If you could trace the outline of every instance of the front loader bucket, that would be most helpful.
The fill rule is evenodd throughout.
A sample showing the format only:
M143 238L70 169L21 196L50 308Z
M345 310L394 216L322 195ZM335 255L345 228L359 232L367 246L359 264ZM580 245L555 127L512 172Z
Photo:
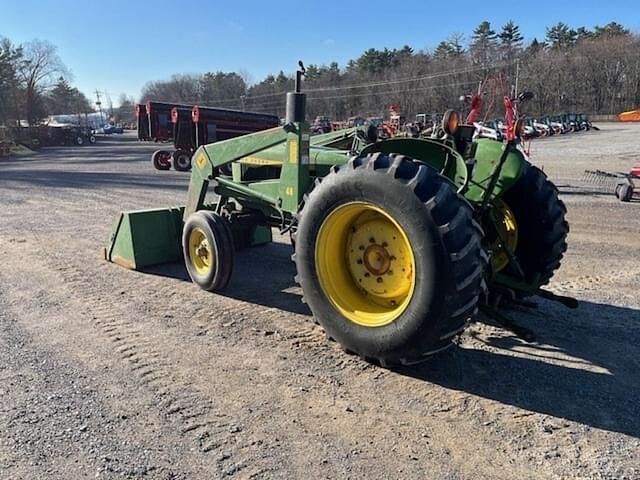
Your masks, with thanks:
M184 207L167 208L130 211L121 213L114 224L108 245L104 252L105 259L127 268L137 270L159 264L177 261L182 259L181 239L183 224L182 218Z

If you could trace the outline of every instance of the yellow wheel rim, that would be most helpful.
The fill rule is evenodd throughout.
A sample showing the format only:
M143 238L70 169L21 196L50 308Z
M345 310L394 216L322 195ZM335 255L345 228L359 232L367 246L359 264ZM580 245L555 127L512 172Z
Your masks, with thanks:
M515 252L518 242L518 229L515 215L505 202L500 199L493 200L494 210L493 212L496 223L496 227L499 235L491 244L491 248L493 253L491 263L494 272L498 272L504 269L509 263L509 257L505 250L502 239L511 253Z
M213 253L206 235L203 230L196 226L189 234L189 253L190 261L198 274L205 275L209 273L214 264Z
M402 228L389 214L379 207L363 202L355 202L339 206L327 216L320 227L315 250L316 268L321 286L326 296L339 313L351 321L364 327L378 327L390 324L403 313L412 298L415 286L415 262L413 252L407 236Z

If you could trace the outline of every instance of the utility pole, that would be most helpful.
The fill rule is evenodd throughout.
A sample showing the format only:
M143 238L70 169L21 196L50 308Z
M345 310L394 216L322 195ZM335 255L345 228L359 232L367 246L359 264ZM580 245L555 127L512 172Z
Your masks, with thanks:
M97 89L95 92L97 100L95 102L99 110L100 116L100 121L101 125L98 126L101 127L102 127L104 123L103 118L103 114L102 109L101 107L102 103L100 99L100 93Z
M519 74L520 58L516 59L516 69L515 88L515 93L514 98L517 98L518 92L518 86Z
M104 93L105 97L107 101L107 104L109 108L109 112L108 110L110 120L111 120L114 114L113 113L113 103L110 96L108 91L105 90Z

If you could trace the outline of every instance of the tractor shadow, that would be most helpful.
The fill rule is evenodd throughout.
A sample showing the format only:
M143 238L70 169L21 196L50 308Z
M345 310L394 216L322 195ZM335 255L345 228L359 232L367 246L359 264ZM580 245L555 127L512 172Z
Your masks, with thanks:
M535 343L527 343L511 335L478 335L473 328L469 333L481 342L479 348L456 348L419 366L395 370L400 374L503 403L527 410L573 421L596 428L640 438L640 310L582 301L577 310L568 310L560 306L543 300L537 310L529 312L510 312L510 316L520 324L532 329L538 338Z
M302 293L295 283L294 278L296 271L294 263L290 259L292 251L290 244L278 243L271 243L263 246L249 248L236 251L234 269L230 283L226 289L217 294L258 305L283 310L291 313L310 316L311 312L306 305L302 303ZM182 261L143 269L144 273L163 276L184 281L192 282Z
M532 330L536 336L536 342L527 343L503 331L471 328L466 335L473 337L462 347L456 347L419 366L395 369L396 373L534 412L567 419L595 428L623 433L640 439L640 310L582 301L575 311L551 302L540 300L537 309L513 310L506 312L517 323ZM221 294L241 301L303 315L312 314L301 301L301 292L294 283L295 266L290 260L291 246L283 243L274 243L237 252L234 272L230 285ZM148 273L191 282L182 262L146 269Z

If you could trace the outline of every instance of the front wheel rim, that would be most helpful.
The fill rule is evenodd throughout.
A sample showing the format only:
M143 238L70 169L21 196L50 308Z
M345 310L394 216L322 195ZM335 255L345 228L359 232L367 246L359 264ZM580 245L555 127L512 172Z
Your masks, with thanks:
M196 227L190 232L188 241L190 261L194 268L199 275L207 275L211 270L214 263L213 253L208 238L202 229Z
M416 277L414 253L405 231L391 215L380 207L364 202L354 202L339 206L329 213L320 226L315 249L316 270L321 287L325 295L336 310L351 322L364 327L380 327L390 324L399 318L409 305L415 289Z

